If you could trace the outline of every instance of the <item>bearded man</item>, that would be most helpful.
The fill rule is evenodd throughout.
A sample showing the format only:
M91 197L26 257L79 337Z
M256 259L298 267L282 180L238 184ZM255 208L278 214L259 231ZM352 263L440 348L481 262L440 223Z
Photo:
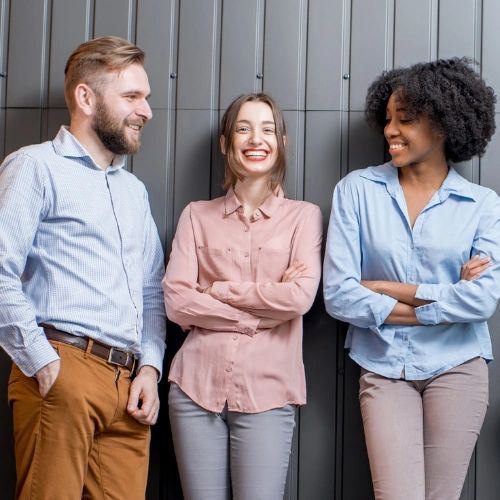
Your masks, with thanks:
M144 499L149 455L150 426L156 422L159 408L157 385L161 373L165 342L165 315L161 285L164 269L163 253L144 185L124 168L126 155L138 152L142 127L153 116L148 101L150 91L142 50L119 37L101 37L82 44L69 57L65 71L65 96L71 118L69 127L62 127L53 141L25 147L9 155L0 167L0 344L13 361L7 396L13 412L17 477L17 499Z

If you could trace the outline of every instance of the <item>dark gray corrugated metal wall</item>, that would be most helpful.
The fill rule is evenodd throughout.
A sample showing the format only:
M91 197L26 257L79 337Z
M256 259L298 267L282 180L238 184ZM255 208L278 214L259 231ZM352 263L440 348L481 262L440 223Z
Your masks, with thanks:
M486 80L500 93L500 5L494 0L219 0L0 0L0 71L8 75L0 78L0 153L7 154L22 145L49 139L67 118L62 91L63 69L67 56L78 43L94 36L113 33L133 40L147 51L154 120L145 130L142 150L128 165L147 185L154 215L167 251L181 210L189 200L213 197L220 193L220 161L217 155L216 134L221 112L238 93L262 89L275 96L285 111L290 135L290 166L286 189L290 196L319 203L327 224L332 189L339 178L350 170L384 161L384 142L370 131L363 122L363 102L367 86L381 70L439 57L466 55L476 59ZM369 474L357 400L357 367L345 358L342 347L345 328L327 316L319 299L305 320L304 355L308 380L309 404L300 411L287 492L287 500L363 500L372 498ZM500 363L490 365L492 386L490 407L462 499L497 500L500 489ZM154 432L149 499L181 499L170 442L167 418L165 412ZM484 158L461 165L461 172L472 180L500 191L500 174L497 166L500 153L500 137L498 133ZM4 498L12 498L14 485L10 413L5 403L0 404L0 467ZM10 361L0 355L0 386L5 396ZM183 339L174 326L170 329L169 360ZM500 324L500 315L491 322L494 344ZM162 398L166 401L166 387L162 385Z

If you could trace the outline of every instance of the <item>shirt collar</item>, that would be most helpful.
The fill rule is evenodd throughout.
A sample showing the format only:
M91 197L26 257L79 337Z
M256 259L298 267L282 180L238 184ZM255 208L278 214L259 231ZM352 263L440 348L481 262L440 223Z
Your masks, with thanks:
M280 205L282 200L284 197L284 192L282 188L278 186L274 192L274 193L267 197L265 201L261 205L258 209L267 217L271 217L276 211ZM242 205L231 187L227 192L225 196L225 215L229 215L240 208Z
M452 167L450 166L448 174L439 190L439 196L442 201L452 194L461 197L470 199L476 202L476 197L472 189L472 184L464 178ZM397 168L393 166L391 162L375 167L370 167L364 170L359 176L377 182L385 183L387 189L391 196L395 197L400 188Z
M69 158L84 158L88 160L87 162L88 166L100 170L102 170L97 164L85 148L69 130L68 126L62 126L52 142L56 154ZM125 166L126 155L115 155L112 166L111 164L106 170L111 171L117 170Z

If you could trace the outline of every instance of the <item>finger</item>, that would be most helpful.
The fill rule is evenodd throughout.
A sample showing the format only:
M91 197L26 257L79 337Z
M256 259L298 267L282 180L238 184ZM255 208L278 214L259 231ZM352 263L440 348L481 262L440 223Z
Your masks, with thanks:
M490 263L490 259L487 257L485 258L477 259L469 264L469 269L473 269L484 266L485 265Z
M491 265L492 264L488 263L474 269L470 274L474 277L479 277L484 271L488 269Z
M152 413L154 405L155 405L156 401L156 399L153 394L148 391L143 391L142 394L141 407L141 411L144 415L146 418Z
M141 391L141 386L134 382L137 382L137 379L132 382L130 389L128 401L127 406L127 410L132 416L134 412L139 410L138 406L139 402L139 399Z

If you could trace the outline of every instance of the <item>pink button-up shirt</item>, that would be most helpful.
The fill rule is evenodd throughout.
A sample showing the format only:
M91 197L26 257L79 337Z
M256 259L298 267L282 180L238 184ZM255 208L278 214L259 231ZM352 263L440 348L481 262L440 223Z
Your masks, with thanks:
M173 361L169 376L193 401L209 411L221 412L227 400L229 411L253 413L294 404L304 404L306 400L305 376L302 358L302 315L309 310L315 297L321 274L321 257L322 218L319 208L311 203L286 199L282 193L268 197L249 221L245 216L241 204L231 189L224 198L190 203L184 210L180 218L163 284L167 316L190 333ZM308 266L304 275L294 281L281 283L283 273L296 260ZM260 318L285 320L273 329L258 329ZM211 294L202 293L211 285Z

